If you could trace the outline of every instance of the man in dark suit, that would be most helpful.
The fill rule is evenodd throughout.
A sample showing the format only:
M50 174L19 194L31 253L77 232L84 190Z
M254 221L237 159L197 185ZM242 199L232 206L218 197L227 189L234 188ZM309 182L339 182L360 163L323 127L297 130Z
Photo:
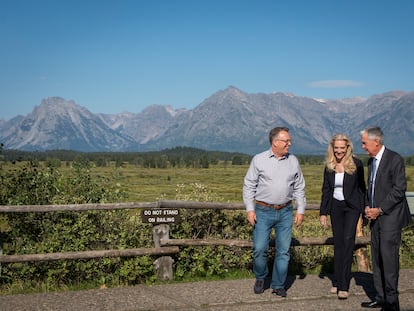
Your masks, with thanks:
M401 241L401 230L411 222L411 216L405 194L406 190L406 181L404 159L397 153L384 147L384 136L380 127L369 127L361 131L362 147L370 157L368 164L368 188L366 200L365 217L370 221L371 237L371 249L374 285L376 290L376 296L374 301L364 302L360 306L368 308L382 308L382 310L399 310L398 286L399 270L399 252Z

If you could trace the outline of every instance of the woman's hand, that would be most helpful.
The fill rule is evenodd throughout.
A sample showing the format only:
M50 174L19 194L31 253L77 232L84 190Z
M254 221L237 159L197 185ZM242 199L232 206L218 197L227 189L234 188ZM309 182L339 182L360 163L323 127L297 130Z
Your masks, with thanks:
M321 215L320 218L320 224L324 227L326 228L330 226L328 224L327 221L327 216L325 215Z

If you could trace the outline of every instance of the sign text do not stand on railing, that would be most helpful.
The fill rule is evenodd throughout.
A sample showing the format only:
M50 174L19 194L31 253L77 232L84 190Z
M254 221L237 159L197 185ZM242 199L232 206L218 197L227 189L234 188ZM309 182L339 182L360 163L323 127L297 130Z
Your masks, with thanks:
M146 223L159 224L178 223L180 222L180 218L179 211L178 209L145 209L141 211L141 216L142 222Z

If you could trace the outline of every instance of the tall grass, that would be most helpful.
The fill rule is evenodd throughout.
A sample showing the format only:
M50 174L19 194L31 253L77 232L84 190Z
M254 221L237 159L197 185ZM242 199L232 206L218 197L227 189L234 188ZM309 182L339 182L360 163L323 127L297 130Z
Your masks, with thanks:
M178 185L195 183L203 184L223 202L242 202L242 190L243 180L249 165L233 165L222 162L216 165L212 165L208 168L143 168L126 162L119 166L113 163L106 167L94 167L91 171L92 176L105 178L114 185L120 185L121 189L125 190L127 194L126 200L132 202L152 202L160 198L169 199L175 199L176 195L176 190ZM306 164L301 166L306 182L306 194L308 203L318 203L320 200L324 165L316 165ZM406 166L407 187L407 191L414 191L414 166ZM2 170L13 171L25 164L16 162L16 164L2 163ZM62 162L59 170L63 173L69 169L70 163Z
M92 174L107 178L115 183L119 183L128 195L127 200L134 202L150 202L156 200L161 197L165 199L175 199L176 193L177 185L195 183L203 184L223 202L242 202L242 192L243 180L248 168L248 165L231 165L223 163L212 165L208 168L167 168L163 169L149 168L144 168L124 163L120 168L113 165L103 168L94 168ZM305 178L306 186L306 195L308 203L320 203L323 173L324 165L302 165L302 170ZM407 191L414 191L414 166L406 166L407 184Z

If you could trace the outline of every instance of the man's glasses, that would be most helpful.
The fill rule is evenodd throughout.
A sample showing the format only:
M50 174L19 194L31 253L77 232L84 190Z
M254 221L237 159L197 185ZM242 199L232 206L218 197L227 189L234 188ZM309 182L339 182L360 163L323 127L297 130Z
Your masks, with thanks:
M292 143L292 141L290 140L276 139L275 140L284 142L285 144Z

